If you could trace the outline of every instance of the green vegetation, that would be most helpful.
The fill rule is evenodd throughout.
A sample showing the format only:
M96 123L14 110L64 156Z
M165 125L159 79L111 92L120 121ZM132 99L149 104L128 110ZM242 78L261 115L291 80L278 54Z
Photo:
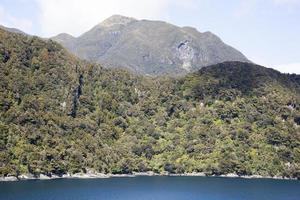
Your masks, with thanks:
M69 54L57 43L7 32L0 29L0 176L17 175L26 173L41 174L58 174L82 172L92 169L106 173L130 173L134 171L144 172L150 170L157 172L183 173L188 172L204 172L208 174L218 174L236 173L240 175L250 175L254 174L300 178L300 77L296 75L285 75L273 70L247 63L229 62L201 69L200 71L181 78L173 78L163 77L153 78L137 76L122 70L109 70L97 65L83 62Z

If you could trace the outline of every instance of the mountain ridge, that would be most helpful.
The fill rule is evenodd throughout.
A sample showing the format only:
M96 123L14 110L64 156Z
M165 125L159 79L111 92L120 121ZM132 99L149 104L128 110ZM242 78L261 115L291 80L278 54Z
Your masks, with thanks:
M16 28L11 28L1 25L0 24L0 28L10 32L23 34L24 35L28 35L26 33Z
M167 74L172 75L185 74L196 70L202 67L226 61L239 61L250 62L244 55L230 46L223 43L221 39L209 31L201 33L194 28L188 27L179 27L163 21L139 20L118 15L115 15L94 26L93 28L74 39L67 39L56 36L52 38L61 44L80 58L85 59L89 61L101 63L111 66L119 66L140 74L156 75Z

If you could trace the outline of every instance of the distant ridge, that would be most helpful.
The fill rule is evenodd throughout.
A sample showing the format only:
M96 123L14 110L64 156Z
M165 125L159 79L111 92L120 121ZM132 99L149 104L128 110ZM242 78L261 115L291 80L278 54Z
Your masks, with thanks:
M0 25L0 28L10 32L17 33L25 35L28 35L26 33L20 30L19 29L6 27L2 25Z

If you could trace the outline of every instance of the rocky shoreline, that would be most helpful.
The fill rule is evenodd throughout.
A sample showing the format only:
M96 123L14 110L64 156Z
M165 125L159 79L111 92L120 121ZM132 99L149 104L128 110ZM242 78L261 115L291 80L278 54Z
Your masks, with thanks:
M258 175L244 176L240 176L236 174L230 173L232 174L218 175L208 175L202 172L203 173L194 173L174 174L170 174L166 172L161 174L150 171L148 172L134 172L131 174L115 174L93 173L86 173L64 174L60 176L59 175L51 174L50 176L42 174L38 175L40 176L35 176L31 174L23 174L17 177L15 176L0 177L0 182L11 181L33 180L49 180L66 178L69 179L95 179L104 178L125 177L150 176L170 176L175 177L173 176L188 177L213 177L234 178L256 179L268 179L289 180L299 180L296 178L292 178L276 176L264 176Z

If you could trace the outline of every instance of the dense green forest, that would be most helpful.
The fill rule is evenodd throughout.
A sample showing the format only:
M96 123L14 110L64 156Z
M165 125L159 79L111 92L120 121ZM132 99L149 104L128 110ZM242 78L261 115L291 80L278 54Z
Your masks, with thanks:
M73 56L55 42L8 32L0 29L0 176L15 175L30 173L37 175L42 173L47 175L83 172L90 169L105 173L125 173L150 171L175 173L204 172L209 175L233 173L240 175L264 175L300 178L300 76L283 74L271 69L248 63L228 62L203 68L197 72L179 78L163 77L142 77L119 69L106 69L98 65L82 61Z

